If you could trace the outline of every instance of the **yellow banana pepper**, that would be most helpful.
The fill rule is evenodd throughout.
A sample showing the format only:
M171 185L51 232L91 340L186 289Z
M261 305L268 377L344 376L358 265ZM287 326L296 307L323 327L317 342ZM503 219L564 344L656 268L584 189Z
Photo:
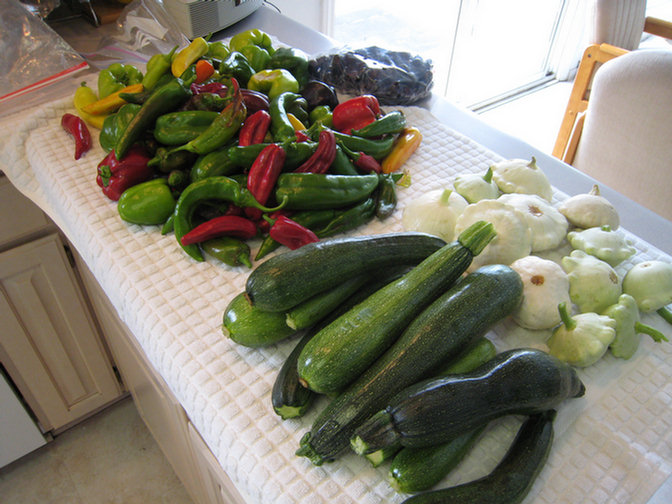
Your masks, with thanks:
M207 41L202 37L197 37L186 47L181 50L175 57L171 64L171 73L176 77L180 77L188 67L194 63L208 52L209 46Z
M422 140L422 135L418 129L414 127L408 127L403 129L391 151L382 161L381 166L383 173L391 173L399 170L404 163L406 162L419 146Z
M295 131L301 131L306 129L306 127L294 114L288 113L287 113L287 117L289 121L292 125Z
M96 93L84 83L76 89L74 96L73 103L80 117L90 126L101 129L104 121L107 115L95 115L95 116L84 111L84 107L98 100Z
M83 107L84 112L95 116L106 115L117 111L122 106L127 103L124 99L119 96L123 93L136 93L140 92L144 89L142 84L133 84L122 89Z

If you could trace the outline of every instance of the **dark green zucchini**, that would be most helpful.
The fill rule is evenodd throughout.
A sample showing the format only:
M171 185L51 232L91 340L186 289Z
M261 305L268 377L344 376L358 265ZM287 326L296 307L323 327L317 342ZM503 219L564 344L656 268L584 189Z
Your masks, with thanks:
M494 470L487 476L464 484L419 494L406 499L403 504L470 504L476 502L480 504L517 504L523 501L529 492L535 480L545 464L552 445L554 435L553 424L556 413L553 409L530 416L522 425L506 454Z
M447 289L466 271L473 259L495 236L493 225L483 222L478 222L468 228L453 242L443 247L399 279L382 288L319 332L304 348L297 363L300 378L305 386L317 392L332 395L341 391L373 363L397 338L412 320L417 315Z
M406 388L389 401L386 407L371 417L357 429L350 444L357 453L362 454L398 443L404 446L421 447L448 441L507 414L532 414L553 408L566 399L582 396L585 392L584 385L572 367L547 353L537 349L517 349L503 352L487 363L471 373L428 379Z
M286 317L284 313L263 311L251 305L247 299L244 291L233 298L224 312L222 330L225 335L238 344L249 347L260 347L267 346L287 338L298 332L286 325Z
M360 289L364 283L371 280L371 276L361 275L346 280L341 284L327 291L321 293L305 301L288 311L286 315L286 324L290 327L297 330L313 326L346 300L351 297L353 293Z
M369 272L373 269L404 264L416 264L446 245L444 241L437 237L423 233L410 232L330 239L306 245L295 250L286 252L273 257L262 263L251 272L246 283L246 292L250 301L261 309L269 311L286 311L315 295L332 288L349 278Z
M452 356L456 356L468 346L485 334L494 323L507 316L519 305L522 295L522 282L518 274L507 266L485 266L465 277L416 317L392 347L359 378L327 406L314 422L311 429L302 439L297 454L308 457L316 465L335 458L349 445L350 438L359 425L383 407L396 393L419 380L431 376Z
M403 448L404 454L397 455L402 448L401 443L364 455L375 468L386 460L394 457L390 471L390 481L399 491L409 491L402 488L411 487L419 478L426 479L431 475L437 475L439 480L452 469L459 461L458 452L455 448L449 449L441 445L421 449ZM458 357L449 360L449 364L440 371L438 375L471 371L496 356L496 349L493 343L488 339L483 337L473 345L464 350ZM413 454L409 452L425 450L423 454Z
M283 419L293 418L301 416L308 410L316 393L304 387L300 383L296 364L301 351L308 341L323 328L343 313L348 310L387 283L406 272L408 267L394 267L375 275L366 276L368 283L361 285L346 299L342 299L340 304L320 322L306 331L283 364L276 378L272 391L272 404L275 412Z

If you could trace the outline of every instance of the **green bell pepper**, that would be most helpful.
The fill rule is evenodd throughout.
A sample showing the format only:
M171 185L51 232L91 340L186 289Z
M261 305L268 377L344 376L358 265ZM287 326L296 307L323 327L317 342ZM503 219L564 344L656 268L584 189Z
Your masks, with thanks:
M275 69L279 68L288 70L298 80L301 89L309 81L309 58L306 53L297 48L287 47L283 47L277 49L270 58L266 68Z
M268 68L268 65L271 59L271 55L264 49L258 46L253 45L249 45L244 47L240 48L239 52L246 58L254 70L256 72Z
M100 71L98 78L98 98L101 99L118 91L130 85L142 83L143 75L141 71L134 66L129 64L113 63L105 69Z
M287 70L283 69L265 69L254 74L249 80L247 84L247 88L255 91L259 91L265 94L271 99L283 93L287 92L298 93L299 89L299 84L295 77Z
M313 123L319 122L326 127L331 128L333 124L333 115L331 110L329 106L325 105L320 105L312 109L309 114L310 124L315 124Z
M176 205L176 201L165 178L158 178L135 185L125 190L118 200L117 209L122 220L130 223L142 225L154 225L163 224L172 214Z
M115 147L117 140L128 124L142 106L135 104L129 103L122 106L116 113L108 115L105 119L99 135L99 140L102 148L108 153Z
M254 45L264 49L271 55L274 51L271 37L266 33L258 29L251 29L234 35L229 42L229 48L233 51L240 51L244 46Z
M208 42L208 50L206 56L217 60L222 61L226 60L229 56L231 52L227 44L221 41L216 41L214 42Z
M247 59L241 52L233 51L225 60L220 62L218 69L218 73L225 78L234 78L239 82L241 86L245 87L255 71Z

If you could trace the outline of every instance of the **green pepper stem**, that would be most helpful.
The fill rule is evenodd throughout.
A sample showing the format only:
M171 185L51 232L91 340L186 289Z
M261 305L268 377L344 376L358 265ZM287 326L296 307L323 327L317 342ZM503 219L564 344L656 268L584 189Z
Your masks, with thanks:
M575 320L571 316L569 312L567 307L567 303L563 302L558 305L558 310L563 324L567 330L574 330L577 324Z
M672 311L668 308L664 306L657 310L657 313L665 320L670 324L672 324Z
M635 329L637 333L646 334L650 336L654 341L658 342L665 341L669 341L667 337L661 332L650 326L641 323L638 320L635 324Z

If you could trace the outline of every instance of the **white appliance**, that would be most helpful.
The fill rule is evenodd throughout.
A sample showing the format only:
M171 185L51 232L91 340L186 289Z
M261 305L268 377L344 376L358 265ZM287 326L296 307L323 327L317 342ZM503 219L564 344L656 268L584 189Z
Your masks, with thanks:
M45 438L21 402L8 382L6 377L0 370L0 467L3 467L47 443Z
M221 30L237 22L251 14L263 5L263 0L163 0L163 6L186 36L191 39Z

